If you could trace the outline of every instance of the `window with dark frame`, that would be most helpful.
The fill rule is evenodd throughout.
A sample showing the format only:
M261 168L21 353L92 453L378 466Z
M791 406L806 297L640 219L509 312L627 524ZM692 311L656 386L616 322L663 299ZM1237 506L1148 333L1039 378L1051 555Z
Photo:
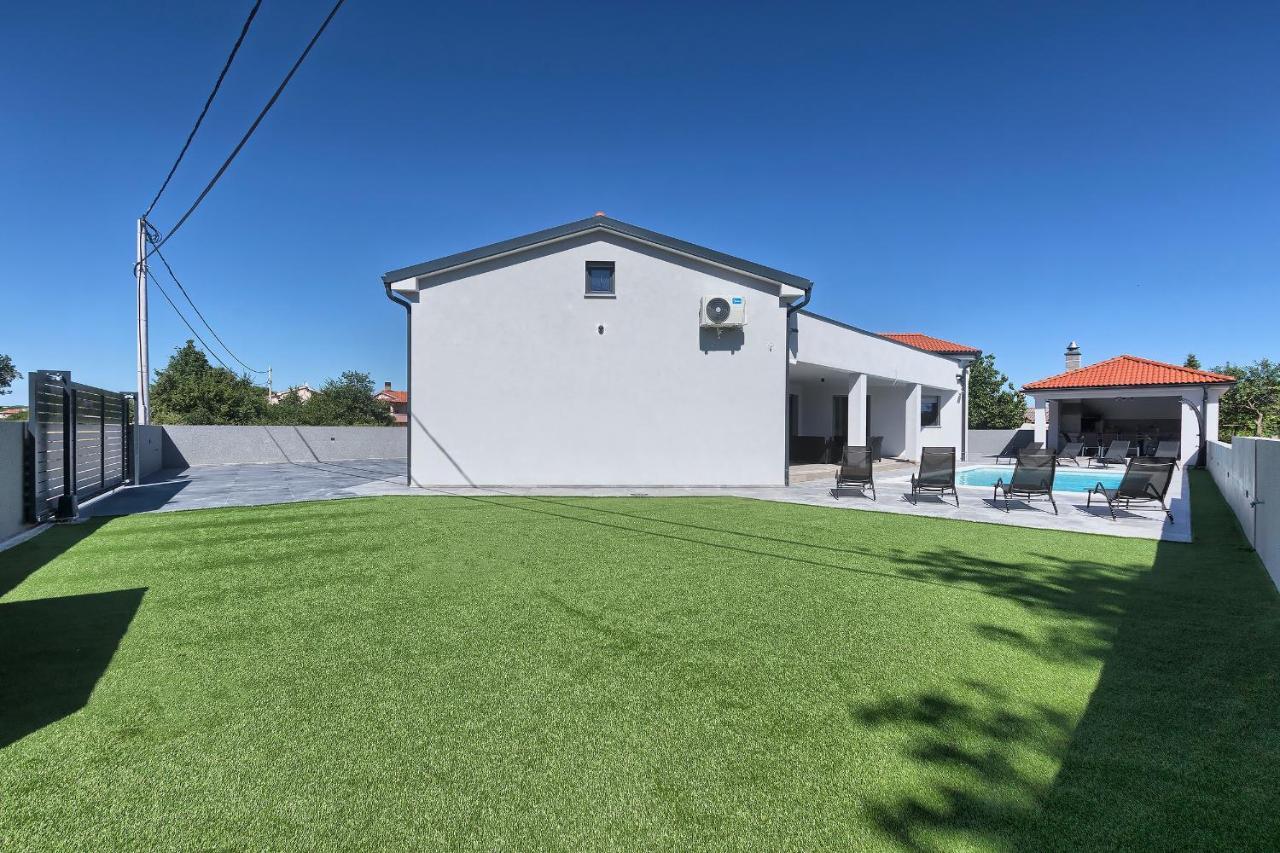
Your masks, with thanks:
M941 399L940 395L921 395L921 427L935 427L940 426L940 419Z
M586 262L586 295L604 297L615 296L615 262Z

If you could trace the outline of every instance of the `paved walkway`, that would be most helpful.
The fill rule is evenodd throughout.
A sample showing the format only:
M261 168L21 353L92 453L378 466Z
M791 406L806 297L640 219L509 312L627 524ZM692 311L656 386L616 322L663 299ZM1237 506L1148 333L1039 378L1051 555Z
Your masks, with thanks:
M1087 507L1084 493L1056 492L1059 514L1055 515L1047 501L1013 501L1009 512L993 500L990 487L960 487L960 507L936 497L922 497L914 504L909 495L909 469L902 468L877 476L878 500L844 489L838 499L832 495L830 479L812 480L785 487L709 488L611 488L569 487L543 488L410 488L404 485L404 460L360 460L354 461L207 466L162 471L137 487L126 487L82 507L82 516L99 516L269 504L378 495L559 496L732 496L836 508L908 514L1029 527L1176 541L1191 541L1190 515L1185 477L1179 476L1170 491L1174 523L1164 523L1159 510L1117 511L1118 519L1113 521L1104 503Z

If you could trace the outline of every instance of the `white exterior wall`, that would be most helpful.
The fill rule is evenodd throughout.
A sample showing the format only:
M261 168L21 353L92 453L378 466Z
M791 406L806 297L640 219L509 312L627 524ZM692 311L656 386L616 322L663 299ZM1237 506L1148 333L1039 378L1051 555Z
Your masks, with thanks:
M917 383L947 390L958 390L959 365L950 359L931 354L863 331L799 311L791 318L795 331L792 337L792 360L841 370L866 373L870 376L910 383Z
M815 386L811 381L800 385L802 424L824 426L813 434L830 435L831 409L830 394L843 393L856 378L872 398L867 420L870 434L884 436L883 451L884 455L918 460L920 446L955 446L959 459L963 421L963 402L959 382L962 366L948 358L916 349L852 327L799 311L792 319L791 358L793 364L811 365L848 374L842 388L829 382ZM941 399L940 424L934 428L920 426L920 396L937 394ZM803 392L817 387L823 389L818 399L804 396Z
M1255 549L1274 583L1280 586L1280 441L1273 439L1234 437L1231 444L1212 441L1207 444L1208 470L1239 521L1244 535Z
M424 280L412 311L412 481L422 485L780 485L786 477L786 313L778 287L622 238L592 234ZM746 330L718 335L699 329L700 298L711 295L742 296L746 301ZM587 261L615 262L616 299L584 297Z

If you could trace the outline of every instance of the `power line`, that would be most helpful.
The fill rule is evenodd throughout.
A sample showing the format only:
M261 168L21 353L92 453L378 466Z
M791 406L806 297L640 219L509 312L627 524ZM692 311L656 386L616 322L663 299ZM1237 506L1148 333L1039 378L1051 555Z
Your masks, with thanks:
M192 214L212 189L253 134L280 96L294 75L345 1L337 0L330 12L273 94L239 142L192 204L160 241L154 245L147 255L154 253L176 233Z
M204 104L177 157L156 194L141 218L146 218L152 211L167 187L188 150L220 88L239 50L260 7L262 0L257 0L250 11L216 81Z
M178 315L197 340L199 340L206 353L212 356L225 369L235 374L218 355L204 340L188 321L181 311L168 294L155 276L148 270L146 275L155 285L160 291L166 300Z
M264 374L268 371L253 368L240 359L225 343L209 323L189 295L185 288L177 277L167 259L159 252L157 247L156 255L161 261L168 273L200 320L225 351L246 370L255 374Z

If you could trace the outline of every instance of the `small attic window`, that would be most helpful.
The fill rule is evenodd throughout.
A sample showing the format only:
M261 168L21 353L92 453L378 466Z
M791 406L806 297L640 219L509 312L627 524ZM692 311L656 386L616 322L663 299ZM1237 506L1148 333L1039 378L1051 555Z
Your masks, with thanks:
M589 297L615 297L615 262L588 262L586 264L586 290L585 295Z

